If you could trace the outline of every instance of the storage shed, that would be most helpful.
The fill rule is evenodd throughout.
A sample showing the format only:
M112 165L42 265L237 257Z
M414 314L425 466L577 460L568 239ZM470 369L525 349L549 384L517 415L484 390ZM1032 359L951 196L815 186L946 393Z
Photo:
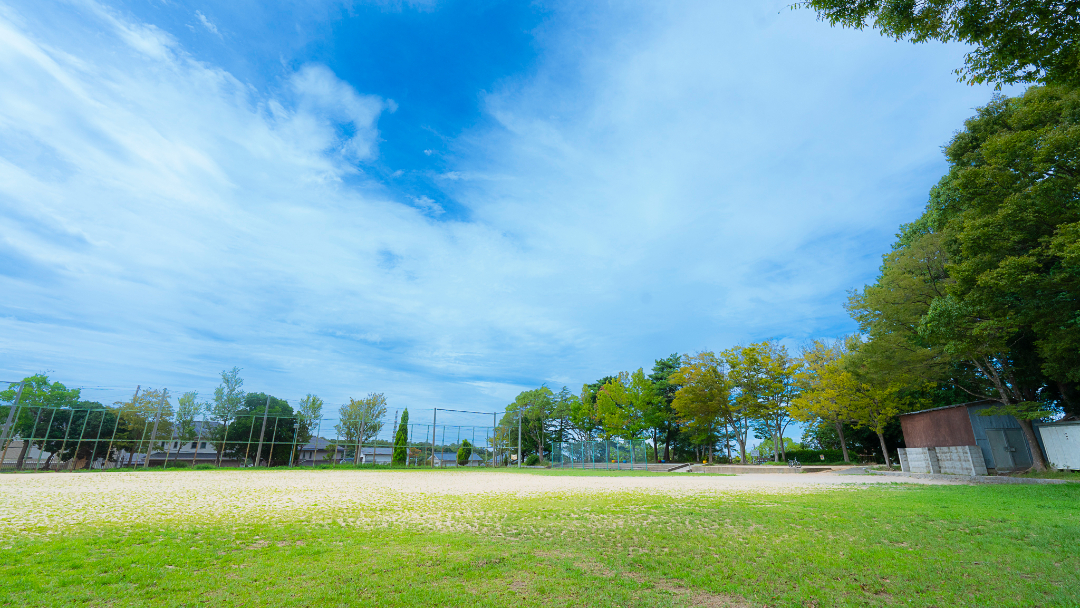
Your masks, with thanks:
M970 465L975 472L966 474L985 474L986 469L1009 471L1027 469L1032 465L1032 457L1019 423L1012 415L979 415L983 410L1000 405L997 401L979 401L919 411L901 415L900 420L907 451L901 454L901 465L908 459L913 467L915 458L924 459L961 457L971 461ZM978 446L978 452L972 451L943 450L939 448L960 448ZM916 452L912 448L921 449L935 448L934 453L922 451ZM939 464L935 461L935 466L946 466L943 462ZM982 463L976 462L981 454Z
M1080 419L1075 418L1051 423L1035 423L1036 434L1039 439L1047 459L1048 466L1061 470L1080 470Z

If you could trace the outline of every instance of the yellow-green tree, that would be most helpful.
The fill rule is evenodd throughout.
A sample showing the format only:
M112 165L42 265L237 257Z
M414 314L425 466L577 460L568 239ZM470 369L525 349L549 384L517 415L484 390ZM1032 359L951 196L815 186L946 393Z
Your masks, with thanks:
M792 400L791 413L794 418L802 422L821 420L833 426L839 436L844 462L850 461L843 429L844 424L853 422L852 407L857 387L854 376L840 366L840 361L846 350L844 339L830 343L816 339L802 352L797 380L801 389L799 395Z
M684 355L681 367L670 375L670 381L680 386L672 403L673 409L691 434L706 441L717 436L721 426L734 424L741 414L739 408L731 401L731 384L725 369L725 362L712 351L705 351L692 355ZM746 458L746 433L736 436L744 462ZM710 459L715 441L711 441L708 446Z
M652 382L645 375L642 367L633 373L623 372L603 385L595 398L596 417L600 420L605 438L615 436L627 439L639 438L647 427L646 416L655 405L659 397Z

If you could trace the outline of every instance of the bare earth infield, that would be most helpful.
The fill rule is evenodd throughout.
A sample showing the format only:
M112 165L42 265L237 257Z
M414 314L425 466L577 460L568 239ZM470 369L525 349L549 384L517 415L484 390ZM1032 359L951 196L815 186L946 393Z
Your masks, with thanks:
M746 494L776 495L855 490L872 485L896 483L896 478L828 473L792 475L774 474L711 476L695 474L658 474L654 476L564 476L485 471L292 470L263 471L208 471L16 474L0 476L0 538L24 534L49 534L90 526L166 522L182 523L301 520L371 527L407 525L438 529L473 528L468 522L480 513L448 513L439 507L456 497L469 496L479 511L485 511L484 503L522 497L620 494L632 501L635 494L683 497ZM935 480L904 479L907 483L930 484L949 483Z

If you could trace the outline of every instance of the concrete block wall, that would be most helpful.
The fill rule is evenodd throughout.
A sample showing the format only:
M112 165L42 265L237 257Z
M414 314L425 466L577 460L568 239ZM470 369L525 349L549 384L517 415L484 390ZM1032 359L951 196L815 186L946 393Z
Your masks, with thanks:
M919 473L926 473L935 474L940 472L937 457L935 453L935 448L899 448L900 453L901 467L904 472Z
M988 475L981 449L977 446L943 446L945 447L899 448L899 454L903 472L931 474L977 475Z
M936 452L941 472L945 474L968 475L984 475L988 474L981 448L977 446L950 446L933 448Z

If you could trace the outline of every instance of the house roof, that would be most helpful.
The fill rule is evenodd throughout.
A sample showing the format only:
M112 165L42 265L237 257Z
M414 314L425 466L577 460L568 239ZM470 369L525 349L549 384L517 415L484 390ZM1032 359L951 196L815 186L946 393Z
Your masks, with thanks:
M435 457L440 460L457 460L457 452L436 452ZM470 456L469 460L481 460L478 454L474 451Z
M900 414L900 416L905 416L930 412L949 409L960 407L969 407L995 404L1000 402L989 400L979 400L981 401L976 401L938 407Z
M322 437L317 437L299 449L304 450L326 450L327 446L335 442ZM344 451L344 447L337 445L337 451Z

